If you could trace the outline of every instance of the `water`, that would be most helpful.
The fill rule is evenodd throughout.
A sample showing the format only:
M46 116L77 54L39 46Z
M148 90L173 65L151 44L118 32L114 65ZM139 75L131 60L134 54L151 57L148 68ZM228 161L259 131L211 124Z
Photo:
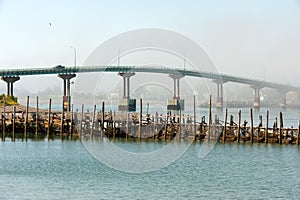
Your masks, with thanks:
M94 154L90 154L84 143L71 141L32 141L24 142L20 141L12 142L7 138L6 142L0 142L0 199L263 199L267 198L298 199L300 192L300 147L295 145L261 144L241 144L231 143L215 145L212 151L202 159L198 158L199 150L204 144L198 142L190 146L183 155L166 167L150 172L136 174L116 170L105 165L96 159ZM117 140L113 143L118 147L129 152L145 153L160 150L167 144L163 142L137 142ZM298 126L298 119L299 111L294 109L287 109L283 114L285 127ZM259 112L254 112L254 125L258 125L258 116L262 114L264 125L266 109L262 108ZM270 109L270 128L275 117L279 117L280 109ZM197 108L197 119L205 115L207 120L208 109ZM242 108L242 119L249 121L249 109ZM229 109L229 115L233 115L236 122L239 108ZM169 149L178 150L179 144L173 143ZM104 143L95 140L96 147ZM60 111L60 104L53 108ZM137 168L146 163L137 163ZM80 112L81 106L77 106ZM164 152L160 156L164 158ZM218 112L213 110L214 115ZM48 109L45 103L44 108ZM185 112L192 113L191 110Z
M119 171L108 167L97 160L89 154L82 142L62 141L56 140L54 141L0 142L0 199L257 199L273 198L296 199L300 196L300 148L294 145L260 144L217 144L210 153L202 159L198 158L198 153L202 143L192 144L180 158L166 167L156 171L136 174ZM140 142L142 143L115 141L117 145L131 150L148 151L163 147L165 143ZM100 145L102 142L94 141ZM172 146L176 148L176 143Z

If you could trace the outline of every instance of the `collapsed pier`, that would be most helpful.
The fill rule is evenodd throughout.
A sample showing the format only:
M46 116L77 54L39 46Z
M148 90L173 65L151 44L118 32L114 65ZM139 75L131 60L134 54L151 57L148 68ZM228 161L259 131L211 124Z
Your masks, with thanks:
M166 113L149 113L143 114L141 107L139 112L109 111L105 111L105 106L103 101L100 111L97 111L97 107L95 104L92 112L85 112L83 104L80 111L73 112L73 105L70 112L51 110L51 99L49 99L49 109L39 109L37 104L36 108L25 106L5 106L1 108L0 135L3 142L8 136L13 142L17 138L22 140L33 139L52 139L56 138L65 139L80 139L90 137L106 137L111 139L120 138L144 140L170 140L175 139L180 141L184 140L205 141L247 143L265 143L294 144L299 145L299 134L300 126L296 127L283 127L283 116L280 111L279 120L276 119L272 124L269 119L269 111L267 111L265 119L265 126L263 126L263 118L260 114L258 126L253 124L253 112L250 108L250 121L242 120L241 115L241 111L238 112L238 118L235 122L232 115L228 116L228 110L225 109L225 117L221 119L216 115L212 121L211 107L210 106L208 120L204 115L197 121L195 109L193 114L189 115L182 114L180 110L176 115L170 112ZM142 107L142 100L140 100L141 105Z

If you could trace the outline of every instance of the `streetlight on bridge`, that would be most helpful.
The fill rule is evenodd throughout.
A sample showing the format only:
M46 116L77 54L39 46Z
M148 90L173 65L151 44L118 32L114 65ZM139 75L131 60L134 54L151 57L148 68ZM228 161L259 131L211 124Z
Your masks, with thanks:
M70 85L74 83L75 82L70 82L70 79L76 76L76 74L70 74L72 75L66 74L68 75L60 75L60 77L64 79L64 100L62 101L67 102L67 111L70 112L71 110L71 98L70 89ZM76 69L76 48L74 46L70 45L68 46L73 49L74 53L74 66Z
M68 46L73 49L74 53L74 65L76 68L76 48L74 46L70 45Z

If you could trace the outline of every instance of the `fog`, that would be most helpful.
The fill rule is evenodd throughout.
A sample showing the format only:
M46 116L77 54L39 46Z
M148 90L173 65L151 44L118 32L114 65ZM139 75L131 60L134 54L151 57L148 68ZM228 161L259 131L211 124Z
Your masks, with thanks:
M77 66L90 65L90 59L101 46L120 34L137 29L148 28L167 29L182 35L201 47L202 52L192 51L195 55L187 53L189 47L182 43L174 45L180 53L179 57L169 53L162 52L148 51L143 54L137 52L124 55L120 61L120 65L137 65L141 66L154 65L166 67L184 67L183 55L187 57L187 61L199 57L199 62L209 63L206 68L201 65L201 69L275 82L299 86L300 42L300 5L298 1L237 1L233 0L222 2L214 1L189 1L185 2L177 1L132 1L128 2L118 1L83 1L69 2L53 1L49 2L17 1L0 1L0 21L1 25L0 38L0 65L1 69L40 67L52 67L58 64L69 66L74 66L74 53L69 44L76 48L76 58ZM104 75L100 73L80 75L73 79L72 92L96 94L100 93L105 95L117 91L122 95L122 78L116 74L108 73ZM60 94L62 82L56 75L22 77L15 85L15 95L21 98L27 94L32 95L42 94L52 90ZM154 82L168 88L172 93L173 87L173 81L166 75L137 75L132 78L132 92L136 91L143 85ZM206 99L210 92L214 94L216 86L208 80L201 80L185 77L182 83L184 88L189 88L192 94L196 89ZM227 83L224 86L228 100L241 97L252 98L253 92L247 85ZM117 65L118 52L125 53L126 48L114 44L109 53L110 65ZM6 92L6 83L1 80L0 87L1 94ZM263 89L261 94L272 93L276 96L277 91ZM171 43L169 38L164 35L164 41ZM193 66L186 63L187 69ZM97 61L92 64L103 64ZM148 37L148 42L154 38ZM106 54L101 55L104 60ZM186 95L183 89L182 95Z

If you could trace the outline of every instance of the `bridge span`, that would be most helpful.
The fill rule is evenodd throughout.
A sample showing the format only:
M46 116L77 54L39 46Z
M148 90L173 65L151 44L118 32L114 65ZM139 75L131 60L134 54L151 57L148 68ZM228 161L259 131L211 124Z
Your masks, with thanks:
M174 81L174 98L179 100L179 79L185 76L204 78L213 80L217 85L217 107L223 107L223 83L231 82L250 85L249 86L255 90L254 105L255 108L259 108L260 104L260 96L259 91L263 88L273 88L282 91L283 95L280 104L285 107L286 103L286 93L290 91L300 92L300 87L272 82L264 81L256 79L221 73L204 71L192 70L188 70L180 68L172 68L153 66L142 67L136 66L82 66L80 67L40 68L32 68L10 69L0 70L1 79L7 83L7 94L13 96L13 83L18 80L20 76L38 75L57 74L64 82L64 96L68 96L70 99L70 84L68 84L71 78L75 77L77 73L102 72L115 72L122 76L124 80L124 98L129 96L129 77L134 75L136 73L153 73L168 74Z

